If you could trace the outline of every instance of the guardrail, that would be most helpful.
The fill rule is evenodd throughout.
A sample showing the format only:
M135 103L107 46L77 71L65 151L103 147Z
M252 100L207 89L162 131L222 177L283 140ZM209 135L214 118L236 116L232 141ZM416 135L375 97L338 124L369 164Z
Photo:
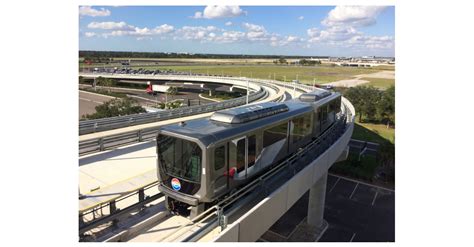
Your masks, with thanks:
M153 113L135 114L131 115L92 120L84 120L79 122L79 133L80 135L119 128L142 124L163 120L171 119L228 108L238 106L246 103L247 96L243 96L238 98L221 102L213 103L200 106L193 106ZM105 76L114 78L121 78L126 77L132 79L148 79L171 80L169 81L178 80L221 83L225 83L241 85L246 85L248 81L230 79L229 77L217 77L195 76L187 76L165 75L156 76L152 75L127 75L104 73L97 73L87 74L82 73L81 76L92 77ZM254 83L249 83L249 88L256 92L249 94L249 102L252 102L264 96L265 94L260 86Z
M186 116L210 112L242 105L246 103L246 95L235 99L203 105L193 106L174 109L160 112L137 114L93 120L85 120L79 122L79 133L80 135L119 128L165 120L170 119L178 118ZM249 96L249 102L252 102L266 95L266 92L262 89L259 91L250 95Z
M80 141L79 144L79 156L112 149L122 146L134 143L146 141L153 140L158 132L159 127L152 127L143 129L126 132L88 140ZM277 87L268 85L268 86L276 90L278 89ZM268 92L264 91L265 95L262 97L268 97ZM275 100L277 101L281 100L284 96L283 94L282 97Z
M111 201L98 205L98 206L83 212L79 212L79 233L81 237L84 233L101 225L113 221L116 223L115 219L124 215L132 212L138 209L155 200L160 198L165 195L158 193L151 196L146 196L145 191L151 188L156 188L158 181L141 188L136 191ZM138 202L127 207L123 209L116 208L116 204L121 201L129 198L133 196L137 196ZM104 211L108 209L109 214L105 215ZM93 218L86 222L84 218Z

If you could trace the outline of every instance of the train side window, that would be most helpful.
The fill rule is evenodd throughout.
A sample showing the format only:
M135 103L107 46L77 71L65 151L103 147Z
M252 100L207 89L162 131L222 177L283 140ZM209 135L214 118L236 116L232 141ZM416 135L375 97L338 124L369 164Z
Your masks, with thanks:
M311 119L312 115L310 114L306 114L304 115L296 118L292 120L294 127L292 131L293 143L296 143L308 136L312 133L312 128L313 128L312 124L313 122Z
M256 156L256 136L254 135L248 137L248 167L250 167L254 165L255 164Z
M327 122L328 112L328 105L325 105L320 108L321 112L321 116L320 120L322 124L325 124Z
M215 149L214 162L214 168L216 171L221 169L225 164L225 146L222 146Z
M245 169L245 138L241 138L237 143L237 153L236 162L237 172L239 172Z
M269 129L264 130L263 137L263 146L264 148L273 144L287 137L287 133L288 123L286 122Z

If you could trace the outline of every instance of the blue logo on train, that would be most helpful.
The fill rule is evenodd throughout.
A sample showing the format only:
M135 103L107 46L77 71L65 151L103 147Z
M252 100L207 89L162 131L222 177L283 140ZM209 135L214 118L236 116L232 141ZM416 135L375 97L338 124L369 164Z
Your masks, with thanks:
M177 178L173 178L171 181L171 185L174 190L179 191L181 189L181 185L179 180Z

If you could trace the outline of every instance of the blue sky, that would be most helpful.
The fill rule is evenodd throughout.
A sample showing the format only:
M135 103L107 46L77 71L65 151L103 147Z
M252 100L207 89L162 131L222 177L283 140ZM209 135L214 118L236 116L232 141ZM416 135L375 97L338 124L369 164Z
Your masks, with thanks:
M395 20L393 6L181 6L177 7L169 6L80 6L79 11L79 38L81 50L137 51L154 52L222 53L227 54L292 55L366 56L394 56L395 38L394 26Z

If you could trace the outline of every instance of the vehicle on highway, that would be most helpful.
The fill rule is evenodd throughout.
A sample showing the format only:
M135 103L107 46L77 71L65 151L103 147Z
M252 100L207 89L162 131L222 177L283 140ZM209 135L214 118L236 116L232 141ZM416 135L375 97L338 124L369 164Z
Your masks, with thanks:
M149 94L155 95L159 93L166 93L170 87L171 86L163 85L152 84L149 82L147 82L147 85L146 92Z
M189 215L193 218L217 201L246 184L260 174L317 138L336 122L336 115L340 112L341 104L341 94L319 89L312 92L303 94L297 99L280 103L270 102L219 111L214 113L211 117L192 120L162 127L157 136L157 166L159 182L159 190L165 195L167 208L172 212L184 215Z

